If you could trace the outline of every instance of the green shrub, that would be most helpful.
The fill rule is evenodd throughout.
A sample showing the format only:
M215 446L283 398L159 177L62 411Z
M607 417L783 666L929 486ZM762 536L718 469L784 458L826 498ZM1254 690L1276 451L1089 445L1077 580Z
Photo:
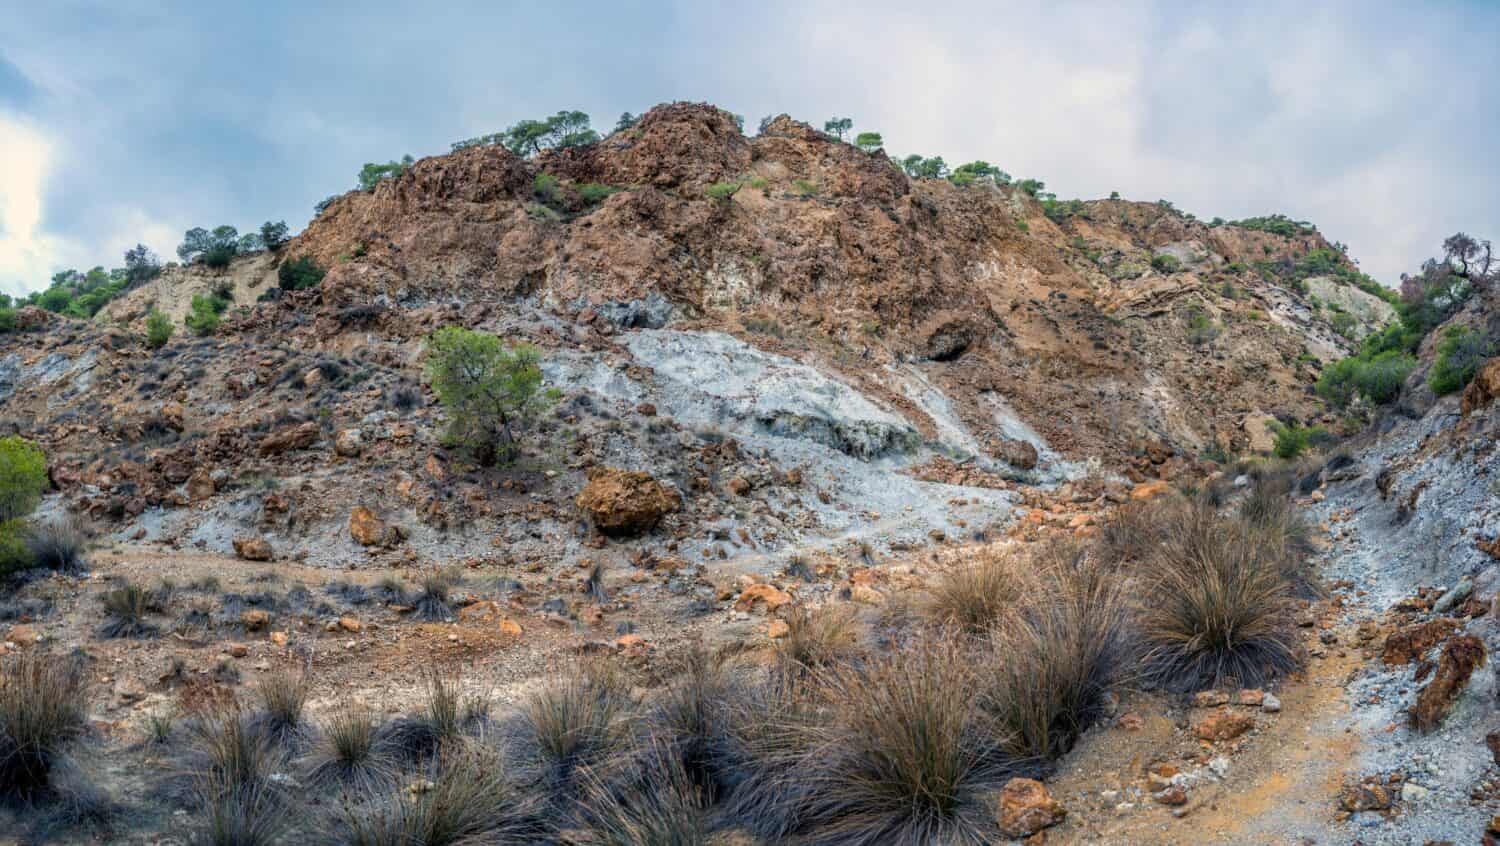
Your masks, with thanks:
M1330 324L1335 332L1348 339L1353 339L1357 323L1356 319L1349 313L1340 311L1333 314L1330 320Z
M1480 366L1492 354L1493 346L1486 336L1469 328L1455 326L1447 329L1438 345L1436 360L1428 376L1428 385L1439 397L1462 389L1474 376Z
M218 296L193 295L190 312L184 319L185 326L196 335L201 337L213 334L220 325L222 312L227 309L228 301Z
M793 186L801 196L808 197L817 194L818 188L816 184L810 181L802 179L797 179L793 181Z
M1390 350L1369 359L1351 356L1326 367L1320 375L1315 390L1327 402L1336 407L1343 408L1357 395L1374 404L1385 404L1397 398L1406 379L1418 363L1414 357L1398 350Z
M22 518L0 522L0 576L34 567L34 561L28 542L28 527Z
M12 435L0 439L0 522L7 522L28 516L37 506L49 483L45 455L39 446L19 436Z
M580 198L586 205L596 205L603 202L609 196L624 189L613 186L596 183L585 183L575 186Z
M1273 452L1278 458L1289 459L1296 458L1313 445L1314 441L1324 436L1324 430L1320 427L1305 427L1295 424L1291 426L1278 423L1273 425L1272 430L1275 436Z
M0 333L5 333L14 331L16 327L15 309L8 307L0 307Z
M727 201L737 193L741 186L740 182L719 182L708 186L705 190L705 194L708 198L719 201Z
M873 152L879 149L883 146L883 139L880 133L876 132L860 132L855 139L854 144L862 150L868 153Z
M377 163L365 163L357 176L358 186L361 190L369 191L374 189L381 181L390 178L398 177L406 172L414 163L412 156L406 155L399 161L393 160L383 164Z
M158 309L153 308L148 314L145 321L146 335L146 343L149 348L156 349L165 345L170 339L174 332L174 327L169 317Z
M429 341L426 370L433 389L449 416L446 441L467 450L480 465L487 466L515 455L519 431L558 396L556 390L543 390L539 351L533 345L521 343L508 348L497 336L456 327L448 327L435 332Z
M549 206L557 206L563 198L559 180L554 175L539 172L533 181L533 194L538 201Z
M319 266L311 256L302 256L296 259L283 262L278 269L278 286L284 290L301 290L313 288L320 284L326 271Z
M1151 260L1151 267L1159 272L1166 274L1172 274L1181 271L1181 262L1174 256L1164 253L1154 254Z
M1285 237L1289 237L1316 232L1316 226L1306 221L1295 221L1282 214L1274 214L1268 216L1248 218L1231 222L1231 225L1246 229L1268 232Z

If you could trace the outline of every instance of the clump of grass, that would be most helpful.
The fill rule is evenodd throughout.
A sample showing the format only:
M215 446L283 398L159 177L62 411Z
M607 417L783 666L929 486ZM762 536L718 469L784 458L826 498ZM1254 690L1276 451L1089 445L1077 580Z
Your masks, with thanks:
M143 638L156 636L158 629L145 620L153 602L150 593L138 585L127 583L121 587L108 591L102 600L106 613L106 621L101 630L101 635L110 638Z
M540 689L523 702L510 737L510 745L522 767L550 794L571 793L574 775L580 768L594 765L621 751L628 738L629 721L635 704L623 679L601 664L586 667Z
M604 846L706 846L710 841L706 812L707 804L704 791L687 773L681 760L664 749L652 748L639 758L644 761L627 777L608 780L588 772L579 815L584 821L590 842Z
M420 760L456 746L463 738L467 729L482 721L488 714L489 700L487 696L465 696L462 691L461 676L433 669L425 674L427 696L422 709L419 713L395 720L381 728L379 741L388 748L408 760Z
M747 691L727 673L722 657L696 645L677 660L667 683L646 714L645 729L659 741L660 748L675 755L693 781L705 790L709 799L715 801L732 786L739 757L733 733L734 706L744 700Z
M1264 534L1239 521L1220 518L1209 508L1184 504L1173 516L1167 541L1145 562L1139 624L1146 652L1143 665L1147 679L1166 689L1184 691L1233 683L1255 688L1299 665L1299 657L1292 619L1293 584L1289 581L1281 551L1267 541Z
M504 777L504 764L482 747L472 746L457 750L447 758L430 786L419 792L402 788L372 806L346 802L341 815L323 841L336 846L458 846L462 844L543 842L550 832L538 813L536 802Z
M1025 587L1024 572L1014 556L987 552L979 555L977 559L948 569L942 573L932 591L929 614L942 624L954 626L973 634L986 633L1013 610Z
M283 670L268 674L259 679L254 688L261 708L255 718L256 727L274 742L280 744L295 744L303 738L304 732L303 712L309 693L308 681L305 673L294 674L289 671Z
M424 570L420 582L421 592L415 602L414 609L418 617L429 621L438 621L450 619L453 613L449 600L455 580L451 574L439 568Z
M1178 505L1174 499L1163 498L1142 502L1130 502L1118 507L1102 525L1098 540L1100 552L1105 559L1125 563L1139 563L1150 557L1167 537L1169 518Z
M816 727L818 752L807 759L803 780L809 787L794 815L810 842L833 844L996 842L995 813L988 797L1016 771L1004 749L1007 740L968 694L975 681L961 638L940 634L869 662L864 667L839 667L825 676L827 702L835 704L829 722Z
M779 667L784 671L798 676L851 659L858 649L858 635L855 613L847 607L828 606L814 611L800 604L791 605L783 615L788 634L776 641L775 648Z
M1107 570L1101 558L1072 545L1053 545L1032 559L1038 575L1007 625L993 631L988 659L979 663L981 708L995 717L1011 739L1010 753L1019 760L1042 761L1055 758L1068 751L1078 737L1104 713L1106 695L1115 682L1119 668L1128 664L1130 611L1122 579Z
M158 745L166 745L170 743L176 723L176 712L170 708L163 707L153 710L146 715L146 722L147 738L150 743Z
M326 720L304 763L309 783L322 788L337 787L354 790L362 795L393 785L398 772L380 738L375 716L367 706L361 703L346 703Z
M602 559L595 559L590 565L585 578L585 591L594 601L602 604L608 602L608 595L604 585L606 566Z
M190 742L181 764L182 775L195 784L204 801L210 805L218 799L263 787L280 760L270 739L254 726L237 700L230 699L207 704L187 722Z
M0 798L29 802L38 797L48 788L55 770L64 759L66 748L83 733L87 705L84 677L75 664L57 657L32 652L7 660L0 668Z
M254 783L227 790L215 791L204 796L203 822L198 841L206 846L270 846L281 841L283 834L290 828L288 802L281 791L266 783Z
M27 545L36 566L62 572L78 572L86 567L84 555L89 535L82 521L73 515L34 525L27 533Z

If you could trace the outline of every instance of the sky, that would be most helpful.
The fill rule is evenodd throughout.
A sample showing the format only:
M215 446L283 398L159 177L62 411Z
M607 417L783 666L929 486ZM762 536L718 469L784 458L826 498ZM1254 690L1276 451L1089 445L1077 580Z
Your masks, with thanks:
M39 290L58 269L121 265L124 250L141 241L170 259L186 228L227 223L247 232L269 218L304 227L316 201L351 188L363 162L444 153L451 142L566 109L584 110L606 131L620 114L675 100L709 101L744 116L751 131L762 116L784 112L819 126L830 116L850 116L857 131L880 131L893 154L942 155L951 164L982 158L1018 177L1042 178L1059 197L1165 199L1203 219L1279 213L1311 221L1387 285L1428 257L1455 230L1500 240L1500 2L1260 2L1247 4L1121 0L1117 2L717 2L382 2L185 3L150 0L0 0L0 293Z

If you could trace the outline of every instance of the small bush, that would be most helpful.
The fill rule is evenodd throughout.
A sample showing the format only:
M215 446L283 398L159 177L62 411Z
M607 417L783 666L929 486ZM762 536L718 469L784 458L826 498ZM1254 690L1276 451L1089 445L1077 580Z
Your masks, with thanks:
M61 572L77 572L85 566L84 553L87 544L88 534L81 521L70 515L32 526L27 533L27 546L34 565Z
M311 256L302 256L295 259L281 262L277 272L279 289L290 291L310 289L319 286L326 273Z
M425 673L427 695L421 712L395 721L382 727L379 733L379 743L394 755L413 761L429 758L443 751L456 748L464 737L466 729L480 717L489 705L486 698L464 697L461 687L461 677L432 668Z
M1165 543L1146 561L1139 623L1146 652L1143 664L1148 679L1168 690L1192 690L1229 684L1255 687L1298 666L1299 657L1291 610L1292 589L1277 550L1268 548L1260 535L1243 523L1219 518L1209 506L1184 504L1172 514Z
M1151 263L1151 267L1158 272L1165 274L1173 274L1181 271L1181 263L1175 256L1164 253L1159 253L1152 256Z
M208 801L266 785L270 776L281 764L271 740L254 726L236 700L211 702L188 720L187 725L190 741L181 764L181 774L196 785L201 795Z
M233 789L213 792L203 796L204 808L200 842L204 846L272 846L280 841L290 825L286 798L279 789L264 783L257 783Z
M201 337L213 334L219 327L221 320L220 316L227 308L228 302L217 296L194 295L191 301L190 312L184 319L185 326L196 335Z
M393 785L398 774L394 764L380 739L374 713L363 704L345 702L327 719L305 762L308 782L322 788L343 788L366 794Z
M741 187L741 183L737 182L719 182L708 186L705 190L705 195L710 199L720 201L727 201L737 193Z
M451 618L453 614L449 601L454 580L451 574L439 568L431 568L423 572L420 583L421 591L415 602L414 611L421 619L432 621L443 621Z
M543 390L539 350L525 342L507 348L497 336L456 327L447 327L433 334L429 340L426 370L434 392L449 414L445 440L466 450L482 467L513 456L517 450L519 431L560 396L555 390Z
M533 195L540 202L550 207L554 207L561 203L563 196L561 185L557 177L546 173L538 173L533 181Z
M130 582L121 587L108 591L102 599L107 617L106 622L101 629L101 635L110 638L139 638L152 637L157 634L157 628L146 621L151 605L151 597L147 590Z
M45 454L37 445L18 436L12 435L0 439L0 522L6 522L26 517L36 508L49 484Z
M1271 427L1274 435L1273 453L1278 457L1284 459L1292 459L1298 457L1326 434L1321 427L1305 427L1294 424L1290 426L1278 423Z
M0 667L0 797L30 802L46 790L68 747L84 730L87 711L85 679L77 666L54 655L31 652L7 660Z
M1326 367L1320 375L1315 389L1319 396L1337 408L1345 407L1357 396L1363 396L1367 402L1378 405L1389 403L1398 398L1406 380L1419 363L1412 355L1399 350L1389 350L1368 358L1361 356L1351 356Z
M547 685L523 701L511 736L511 746L520 765L548 794L569 795L575 786L574 775L582 768L599 765L624 749L635 704L624 681L601 667L591 667Z
M795 179L792 184L800 196L805 197L809 197L818 194L818 186L813 182L803 179Z
M587 777L579 814L585 824L590 843L606 846L707 846L711 843L706 812L708 805L704 792L691 778L680 761L663 749L651 749L641 756L643 762L621 777L607 780L590 772Z
M1453 326L1447 329L1437 347L1437 357L1428 376L1428 385L1436 395L1441 396L1460 390L1468 384L1493 351L1493 346L1486 336L1470 328Z
M1025 590L1025 577L1023 569L1013 557L986 552L978 555L977 559L949 569L942 573L932 591L930 614L941 623L954 626L973 634L985 633L1010 613Z
M1004 741L976 704L976 697L961 693L975 688L969 660L953 638L940 637L921 641L860 668L838 667L827 675L825 701L837 703L829 723L816 727L818 753L806 761L807 771L799 776L809 789L795 815L809 842L847 844L900 843L975 843L998 842L991 796L1015 771L1001 747Z
M261 708L255 720L256 727L275 742L284 744L297 741L303 733L303 712L309 692L306 674L296 674L283 670L265 675L257 682L256 692Z
M855 615L848 608L829 606L813 611L800 604L795 604L783 616L787 629L786 635L775 642L775 648L779 666L784 672L799 673L814 673L846 661L853 657L858 648L858 635Z
M696 646L679 658L668 683L653 703L646 716L647 730L681 763L695 783L704 789L709 798L715 800L732 786L739 759L733 733L734 705L744 700L745 690L727 673L722 657Z
M174 332L174 327L169 317L158 309L153 308L148 314L145 321L146 335L146 344L148 348L155 349L162 347L170 340Z
M579 197L586 205L592 206L601 203L610 196L623 190L617 187L598 183L584 183L576 186Z

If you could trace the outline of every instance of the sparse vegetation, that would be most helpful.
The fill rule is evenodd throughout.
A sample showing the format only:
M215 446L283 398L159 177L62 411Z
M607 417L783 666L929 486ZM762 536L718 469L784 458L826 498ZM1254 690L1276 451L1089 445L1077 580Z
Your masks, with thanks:
M310 255L281 262L277 272L278 286L283 290L302 290L318 287L326 273Z
M984 554L967 563L951 567L940 575L932 593L930 613L941 622L975 634L986 632L1011 613L1025 591L1026 565L1018 563L1012 556Z
M174 327L169 317L158 309L152 308L145 319L146 337L146 345L152 349L157 349L169 342L174 332Z
M371 191L382 181L401 176L414 165L415 161L409 153L399 160L392 160L385 163L365 163L356 177L358 190Z
M221 320L221 315L228 309L229 301L217 295L198 295L193 296L190 303L190 310L184 319L184 325L196 335L201 337L211 335L218 330Z
M0 800L31 802L43 798L69 747L83 732L88 708L84 676L74 663L59 656L30 651L4 659L0 667Z
M1152 256L1151 261L1151 267L1158 272L1165 274L1171 274L1180 272L1182 268L1181 263L1175 256L1165 253L1157 253Z
M157 629L147 621L151 603L150 592L132 582L104 593L103 603L107 618L105 624L101 629L101 636L112 638L139 638L155 636Z
M854 144L863 151L867 153L872 153L880 149L883 145L883 139L881 134L877 132L861 132L855 137Z
M1296 458L1312 446L1315 440L1324 436L1324 430L1319 427L1306 427L1295 424L1289 425L1278 423L1272 427L1274 438L1273 452L1278 458L1287 459Z
M736 182L721 182L710 185L704 189L705 196L712 200L721 201L727 201L733 197L740 189L742 183Z
M1441 396L1460 390L1471 381L1481 365L1492 355L1494 347L1491 341L1481 332L1468 327L1451 326L1445 331L1437 346L1437 355L1427 378L1428 385L1436 395Z

